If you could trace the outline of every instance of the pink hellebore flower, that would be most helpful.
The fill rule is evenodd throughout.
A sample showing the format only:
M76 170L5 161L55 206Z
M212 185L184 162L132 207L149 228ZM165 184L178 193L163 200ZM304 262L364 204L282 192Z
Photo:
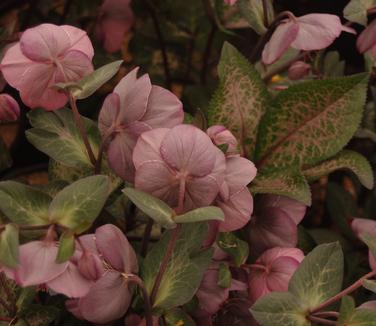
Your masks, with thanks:
M294 248L283 248L277 247L265 251L256 261L255 265L250 265L251 267L249 274L249 298L254 303L260 298L271 292L276 291L282 292L288 290L288 284L290 279L304 258L304 254L300 249Z
M19 117L20 113L20 109L18 104L10 95L6 94L0 94L0 123L3 122L9 122L16 121Z
M252 218L250 228L250 242L254 255L258 256L266 250L275 247L295 247L297 243L298 239L297 225L300 223L304 216L306 211L306 206L297 201L284 196L268 195L260 196L259 206L256 210L256 212Z
M180 125L170 129L160 128L143 133L138 140L133 153L133 161L136 169L135 182L135 187L161 199L173 207L177 207L181 210L186 211L212 204L217 195L224 180L225 164L224 154L216 147L212 143L209 137L201 130L191 125Z
M9 48L5 54L1 64L1 69L5 79L10 85L20 91L21 98L24 103L31 108L42 107L47 110L52 110L60 108L67 102L67 96L50 87L59 82L72 82L77 81L94 70L91 62L94 52L92 45L85 31L69 25L58 26L51 24L43 24L29 29L22 33L21 40Z
M149 76L146 74L139 78L137 78L138 67L126 75L115 88L113 93L107 96L103 104L99 117L99 128L104 138L111 138L108 148L108 158L111 168L121 177L127 181L133 182L134 176L134 168L132 160L132 153L138 138L143 132L156 128L171 128L183 122L183 113L182 104L174 94L164 88L157 86L151 84Z
M96 36L104 45L105 50L110 53L120 50L123 42L124 36L130 29L134 22L134 15L130 5L130 0L105 0L100 8L100 13L96 29Z
M67 302L67 308L79 318L85 319L94 323L105 323L122 317L126 312L131 302L133 291L133 285L127 280L133 274L138 273L138 266L136 254L126 238L119 228L113 225L108 224L98 228L95 233L95 238L91 236L96 248L91 247L90 251L96 256L95 250L103 261L103 274L98 266L93 260L90 264L94 270L88 272L93 278L99 276L90 288L86 295L77 300L71 300ZM85 273L81 267L80 271Z
M207 131L208 136L210 137L212 141L215 145L220 146L224 145L227 147L226 151L226 155L229 154L229 155L238 153L238 148L237 150L238 144L237 140L235 137L227 128L221 125L215 125L208 128Z
M287 19L281 22L274 32L270 40L266 45L262 54L262 62L268 65L273 63L279 59L287 50L290 46L295 49L306 51L319 50L327 47L344 31L355 34L354 30L348 27L342 25L338 16L329 14L309 14L299 17L291 16Z
M376 58L376 20L373 20L370 25L365 28L359 36L357 40L357 47L360 53L368 52L369 51L373 58Z
M376 240L376 221L368 219L360 218L354 218L351 224L351 227L354 233L360 238L362 234L369 234L375 238ZM376 260L370 250L369 251L369 264L372 270L376 270Z

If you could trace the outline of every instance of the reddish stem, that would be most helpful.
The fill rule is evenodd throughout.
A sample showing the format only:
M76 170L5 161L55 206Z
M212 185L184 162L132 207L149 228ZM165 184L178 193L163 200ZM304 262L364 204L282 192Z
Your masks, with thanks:
M333 321L325 319L318 317L313 316L309 316L306 318L310 320L310 321L324 325L335 325L338 323L335 321Z

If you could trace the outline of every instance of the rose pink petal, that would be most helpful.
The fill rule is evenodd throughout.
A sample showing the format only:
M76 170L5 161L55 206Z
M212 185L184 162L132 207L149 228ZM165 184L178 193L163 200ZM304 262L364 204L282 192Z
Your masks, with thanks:
M86 279L90 280L95 281L101 277L104 274L105 270L102 262L99 256L96 254L92 252L85 250L81 255L77 262L77 266L79 271Z
M110 93L105 99L102 106L98 119L98 126L101 133L103 137L112 132L115 127L120 123L117 120L119 116L120 106L120 96L116 93Z
M308 64L303 61L298 61L294 63L293 63L288 70L288 76L290 80L299 80L303 78L308 75L311 69L311 65Z
M132 247L129 243L127 239L121 230L114 225L110 224L106 224L96 229L95 235L96 237L96 243L98 250L102 255L105 260L114 268L121 272L125 271L127 273L137 273L138 269L137 257Z
M288 291L288 284L292 276L296 270L299 266L300 262L292 257L283 256L274 260L269 268L270 270L269 274L267 278L267 286L270 291Z
M166 135L161 145L161 154L166 163L168 163L170 167L193 176L199 177L207 175L212 171L216 157L216 149L213 145L209 137L201 130L191 125L180 125L171 129Z
M266 251L258 258L256 262L264 265L267 266L272 264L274 260L280 257L289 257L293 258L299 262L300 263L304 258L304 254L300 249L296 248L288 248L276 247Z
M87 55L87 56L90 60L93 58L94 54L94 49L92 44L86 32L83 30L73 26L67 25L64 25L60 26L67 34L70 40L70 44L72 49L80 51Z
M19 117L20 113L20 109L18 104L16 100L12 99L14 98L7 94L0 94L0 122L7 122L16 121Z
M267 286L266 281L266 276L267 278L265 271L257 270L251 270L249 276L249 283L248 281L249 290L248 292L250 301L253 303L257 301L260 298L264 296L269 293L270 293L270 291Z
M340 20L338 16L329 14L309 14L297 18L299 26L298 33L295 39L291 44L293 48L306 51L319 50L327 47L341 34L343 27Z
M351 224L351 227L354 233L359 237L364 233L368 233L374 237L376 238L376 221L374 220L367 219L361 218L354 218Z
M233 154L237 153L238 149L238 144L237 140L233 134L227 129L224 126L220 125L215 125L213 126L208 128L207 131L208 136L212 139L213 143L218 146L223 145L227 145L228 147L226 153L227 154Z
M79 311L83 318L94 323L106 323L121 317L126 313L130 304L132 297L132 292L129 288L129 284L125 280L123 276L118 272L114 271L108 271L105 275L100 278L90 289L87 295L79 300Z
M274 207L268 207L263 210L262 215L253 216L250 229L250 240L253 254L257 256L264 252L266 250L275 247L295 247L297 243L297 227L293 220L281 209Z
M224 213L225 217L224 221L220 222L219 231L222 232L228 232L236 230L241 228L247 224L251 217L253 209L253 199L248 189L244 188L243 190L237 192L230 196L229 200L225 201L217 200L217 205L221 208Z
M42 24L35 27L27 29L22 35L20 41L21 51L25 56L34 61L43 62L47 60L53 60L57 59L59 55L63 54L71 46L69 37L65 31L61 27L51 24Z
M58 71L59 75L57 79L62 81L67 80L79 80L83 78L86 74L90 73L94 70L92 65L91 60L86 54L80 51L76 50L69 50L61 57L60 62L62 70Z
M273 63L279 59L287 50L290 46L297 36L299 31L299 24L295 21L282 22L276 29L268 43L266 44L262 53L262 62L268 65Z
M376 20L373 20L362 32L359 36L357 40L357 47L360 53L363 53L368 51L372 49L376 44Z
M57 293L63 294L70 298L79 298L84 296L88 293L91 286L93 282L84 277L79 271L76 265L68 261L68 266L65 271L55 278L47 282L47 286L51 289Z
M17 282L23 287L37 285L48 282L55 278L64 272L68 266L68 262L60 264L55 262L57 257L58 249L56 243L49 241L32 241L19 247L19 265L15 273Z
M178 98L174 94L167 90L161 87L153 85L150 93L147 106L147 110L141 120L153 128L171 128L177 125L182 123L184 118L184 113L182 104Z

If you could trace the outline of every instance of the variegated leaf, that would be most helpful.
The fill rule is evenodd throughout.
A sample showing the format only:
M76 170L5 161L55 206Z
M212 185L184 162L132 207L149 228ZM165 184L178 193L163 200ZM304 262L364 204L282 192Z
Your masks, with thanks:
M234 47L225 42L222 52L221 58L218 69L220 80L220 85L215 94L211 102L208 115L209 125L222 124L232 131L240 142L242 148L242 152L249 158L253 158L259 122L265 112L268 99L268 94L264 84L256 70L249 64L248 60L239 53Z

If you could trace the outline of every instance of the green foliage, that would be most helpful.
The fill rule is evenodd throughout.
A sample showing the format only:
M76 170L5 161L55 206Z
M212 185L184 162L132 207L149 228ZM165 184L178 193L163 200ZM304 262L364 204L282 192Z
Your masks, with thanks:
M39 150L46 154L56 161L66 166L86 169L92 167L92 165L88 156L85 146L78 129L75 124L72 112L68 109L63 108L52 112L47 112L43 110L39 109L31 111L28 115L30 123L33 128L26 131L26 136L29 142L35 146ZM100 136L99 131L96 125L92 120L82 117L90 143L94 153L97 153L100 140Z
M249 63L232 45L225 43L222 50L221 60L218 67L218 71L220 79L220 85L215 94L212 100L208 114L209 125L220 124L225 125L238 139L244 153L248 158L252 159L254 152L259 122L266 110L266 106L269 98L265 85L256 70Z
M0 234L0 263L1 263L11 268L15 268L17 266L18 262L19 237L19 233L17 225L11 224L7 224L4 229Z
M240 0L236 2L241 14L251 27L254 30L260 35L265 34L267 30L264 24L264 20L263 1L261 0ZM274 11L272 1L267 0L266 3L267 4L268 22L271 23L274 19Z
M217 243L220 248L232 257L236 266L240 266L245 262L249 255L249 248L248 243L242 240L237 237L232 233L225 233L223 232L218 235Z
M352 22L356 22L364 26L366 26L368 21L367 16L368 16L367 11L369 9L376 5L376 1L374 0L351 0L346 6L343 11L344 17L348 20Z
M168 312L164 315L165 321L167 326L195 326L196 324L190 316L181 309L177 308L176 308L166 311Z
M323 176L327 175L334 171L341 169L347 169L353 171L359 179L362 184L368 189L372 189L374 184L374 180L372 168L370 164L367 159L360 154L356 152L348 150L343 150L334 157L319 164L313 167L304 170L303 173L308 181L313 181L318 179Z
M322 68L323 74L327 77L337 77L344 76L345 65L345 61L344 60L340 60L340 55L338 51L330 51L325 54L325 55L322 61Z
M355 310L355 302L353 298L349 296L344 296L341 301L340 312L338 313L340 313L339 317L337 321L338 326L346 326L348 321L351 317L353 314Z
M294 295L305 309L310 309L315 307L339 292L342 286L343 274L343 255L340 244L336 242L337 243L324 244L317 246L313 251L308 254L292 277L289 283L289 292Z
M75 237L73 232L71 231L64 231L60 237L59 242L59 249L58 254L56 258L56 262L59 263L63 263L70 259L73 254L74 254L75 246Z
M195 209L184 214L176 216L174 219L176 223L189 223L206 221L211 220L216 220L223 221L224 219L224 215L223 211L219 208L214 206L207 206L209 207L204 207Z
M101 211L106 201L109 194L109 181L107 176L101 175L97 175L95 176L87 177L79 180L66 187L56 195L50 205L49 212L50 221L55 222L72 230L76 233L81 233L88 229Z
M370 309L358 309L360 308L356 309L355 310L351 317L346 321L345 326L373 326L375 325L376 315L376 310Z
M222 261L219 265L218 278L217 285L223 288L229 288L231 285L232 277L231 272L228 265L226 263L222 263Z
M173 251L171 258L163 275L157 295L154 304L154 308L165 309L169 309L180 306L190 301L196 292L199 286L204 273L211 263L212 249L201 251L200 247L206 236L208 228L205 223L190 223L182 226L177 239L176 245ZM141 274L148 292L151 293L160 265L165 254L166 250L172 231L166 231L161 238L148 254L143 262Z
M361 234L361 238L363 242L367 245L374 258L376 259L376 241L373 236L367 233L363 234Z
M9 220L20 225L41 225L49 223L49 217L48 208L52 200L52 198L44 192L18 182L10 181L0 182L0 209Z
M374 292L375 294L376 292L376 281L374 280L364 280L363 285L362 283L363 287L364 287L370 291Z

